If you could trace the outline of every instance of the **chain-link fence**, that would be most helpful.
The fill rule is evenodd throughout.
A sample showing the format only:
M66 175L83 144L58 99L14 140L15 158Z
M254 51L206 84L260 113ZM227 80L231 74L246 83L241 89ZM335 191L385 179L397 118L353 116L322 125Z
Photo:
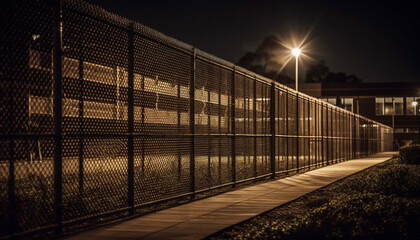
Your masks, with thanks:
M199 193L220 188L231 188L245 181L274 177L283 173L303 170L392 149L392 130L388 127L300 93L175 40L142 25L112 14L100 8L78 0L48 1L19 0L6 3L1 10L1 46L0 75L1 90L0 237L17 236L45 230L70 231L72 224L107 221L107 216L114 215L121 217L142 213L144 206L152 206L184 196L192 198Z

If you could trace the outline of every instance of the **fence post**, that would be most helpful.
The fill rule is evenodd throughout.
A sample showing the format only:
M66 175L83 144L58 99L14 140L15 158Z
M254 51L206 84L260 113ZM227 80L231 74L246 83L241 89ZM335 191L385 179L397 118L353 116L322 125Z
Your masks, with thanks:
M82 135L83 131L83 122L84 108L83 104L84 98L83 100L84 95L83 64L83 60L79 60L79 89L80 93L79 100L79 149L79 198L82 200L84 188L84 165L83 161L84 149L84 139Z
M332 143L331 152L332 164L333 164L337 162L337 153L334 151L338 150L336 149L337 141L337 135L335 131L336 131L336 113L334 108L332 106L331 111L331 129Z
M176 142L177 154L177 165L178 163L177 170L177 178L179 182L181 180L182 168L182 154L181 150L184 143L180 141L179 142L179 138ZM179 102L181 98L181 88L180 81L177 81L177 127L177 131L178 135L180 133L181 125L181 112L180 110L181 106ZM144 167L144 147L142 147L142 164ZM144 92L144 76L142 79L142 89ZM142 125L144 124L144 120L142 116ZM144 108L142 109L143 113L141 114L144 114Z
M254 153L254 177L256 178L258 174L257 173L257 157L258 159L257 152L257 136L256 138L257 132L257 116L256 111L257 113L256 107L257 103L256 99L257 94L256 93L257 82L257 78L258 77L254 76L253 91L253 119L254 135L253 139L254 147L253 145Z
M62 57L63 53L62 48L62 0L55 0L54 35L53 75L54 79L54 143L55 141L54 150L54 176L55 208L56 222L57 226L56 230L58 234L62 234L63 230L63 220L62 213L63 215L62 196Z
M235 67L233 67L232 75L232 79L231 98L231 113L232 119L231 117L232 145L232 182L234 183L233 187L235 188L237 179L236 174L236 136L235 117L235 93L236 89L235 82Z
M9 166L8 191L8 222L9 232L12 236L16 231L16 225L17 221L16 210L15 179L15 163L16 159L15 150L15 142L16 138L12 137L7 138L9 147L8 151L9 155L6 155L6 159L10 159ZM15 68L20 65L16 61L10 60L6 63L4 80L6 81L7 105L6 111L1 114L6 114L8 123L6 133L10 133L13 137L16 132L16 127L14 122L17 116L14 99L15 95L15 88L14 83L16 80L14 72ZM5 55L10 59L14 59L9 56L12 56L15 46L11 47L12 48L6 47L5 50Z
M311 109L311 99L308 98L307 101L307 118L308 120L305 119L304 121L307 123L308 127L308 133L307 138L308 142L307 144L309 145L304 144L307 146L307 151L305 154L305 155L308 154L307 156L308 160L308 167L310 170L311 166L311 139L312 141L311 134L311 119L310 121L311 113L310 115Z
M315 153L315 157L314 162L315 162L314 166L317 167L318 165L319 144L319 140L318 135L319 137L318 121L317 116L318 118L318 106L316 101L314 101L313 104L314 109L313 110L314 114L313 118L314 126L314 136L311 135L311 140L313 136L314 137Z
M296 140L296 171L299 172L299 149L299 144L300 140L299 133L299 96L297 91L296 93Z
M348 115L348 122L347 120L348 128L348 159L353 159L352 145L354 144L352 144L353 138L352 140L352 135L351 131L353 130L352 125L352 115L350 112Z
M128 150L128 197L128 204L130 208L129 212L130 216L134 214L134 135L133 137L134 129L134 29L133 31L134 24L130 23L129 27L128 38Z
M286 100L285 105L286 107L285 112L286 110L285 121L286 133L285 133L287 137L286 138L286 173L289 174L289 114L288 110L289 96L289 90L286 90Z
M355 115L352 115L351 121L352 127L353 125L352 131L353 129L352 134L353 132L352 141L352 159L354 159L358 157L357 152L356 153L357 149L356 130L356 120Z
M9 143L10 162L9 169L8 189L9 207L8 222L9 220L9 230L12 235L15 233L16 229L17 218L16 213L16 207L15 184L15 149L15 138L11 138ZM10 94L11 94L9 99L10 109L13 109L13 96L12 94L14 91L12 86L9 90ZM10 114L10 129L12 129L13 123L13 119L15 114Z
M195 193L196 188L195 173L195 82L196 60L196 50L194 47L193 49L191 65L190 89L189 95L190 99L190 136L191 134L190 142L190 185L191 189L190 189L192 193Z
M329 144L330 140L329 135L329 107L326 103L325 108L326 109L325 114L326 126L325 133L326 131L326 160L326 165L329 165L330 158L329 149L330 148Z
M271 86L270 103L270 121L271 139L271 143L270 148L271 146L271 156L270 154L271 162L271 171L272 173L271 178L274 179L276 175L275 163L275 159L276 153L275 154L276 146L275 148L276 136L276 130L275 125L276 127L275 120L276 120L275 109L276 104L275 99L275 82L272 82Z
M221 184L222 168L222 143L221 132L222 134L221 126L222 112L221 107L222 83L222 72L220 69L219 73L218 90L218 135L218 174L219 184Z
M325 138L324 133L324 113L323 115L324 109L324 105L321 101L320 104L320 110L321 108L320 114L321 112L320 119L320 124L321 130L320 128L321 142L321 162L322 164L320 165L324 166L325 159L324 142Z

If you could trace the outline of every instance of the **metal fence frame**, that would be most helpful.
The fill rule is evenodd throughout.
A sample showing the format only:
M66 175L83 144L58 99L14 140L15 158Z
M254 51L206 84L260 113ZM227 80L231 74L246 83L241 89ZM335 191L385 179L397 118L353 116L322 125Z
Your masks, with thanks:
M52 60L53 98L52 122L41 118L49 130L19 130L21 118L19 93L26 92L25 78L35 76L27 71L20 76L16 73L26 62L22 60L8 60L16 56L15 50L28 53L27 46L12 43L13 37L4 37L5 53L1 58L5 102L8 106L2 120L1 143L4 150L2 178L7 182L7 189L1 189L2 203L6 204L2 217L8 224L8 230L2 229L0 238L20 236L53 229L60 235L68 226L120 213L130 216L141 213L137 210L144 207L187 196L194 198L198 194L219 188L234 187L241 183L266 178L273 178L287 173L303 171L388 150L392 148L392 132L391 128L291 89L278 83L168 37L156 31L108 12L100 8L78 0L42 2L54 17L45 30L54 38L50 45ZM127 86L118 86L115 96L117 109L115 114L120 122L109 121L93 130L84 129L92 119L85 117L88 111L85 97L89 88L85 68L91 66L84 58L76 59L75 71L71 72L69 47L62 44L67 36L67 45L73 43L66 31L72 19L85 18L73 24L83 26L90 21L101 27L124 33L121 42L115 43L125 57L126 68L115 69L117 76L126 74ZM69 156L77 158L78 166L74 171L77 197L81 199L88 193L85 188L89 170L85 163L93 146L108 144L121 138L121 146L109 148L120 148L107 164L121 163L119 168L126 169L122 172L125 199L101 212L73 217L65 215L69 210L68 190L63 188L65 181L70 181L66 166ZM52 205L54 220L46 224L28 224L29 227L18 227L21 221L31 216L18 214L17 209L23 204L17 195L21 161L22 141L36 143L35 139L43 139L43 144L54 149L51 154L52 170L44 166L38 170L52 173L53 196L48 203L39 203L48 210ZM138 72L143 69L160 72L157 60L149 66L138 60L145 50L138 46L143 41L160 50L182 55L190 65L181 73L166 69L178 79L173 81L171 87L177 90L175 103L164 102L175 110L170 113L177 118L176 126L162 124L160 132L144 129L150 103L146 102L145 75ZM139 189L139 178L144 172L145 156L166 147L174 150L169 154L178 155L177 161L165 163L176 165L178 175L179 191L161 183L162 192L171 192L163 196L154 196L149 200L138 195L148 189ZM67 116L64 101L69 101L66 94L75 94L74 101L79 116L72 118ZM30 12L21 1L7 10L26 14ZM99 54L101 50L91 50L73 46L80 56L91 52ZM76 75L74 89L68 90L68 73ZM154 104L158 106L159 94L150 92L146 94L153 94ZM174 74L189 75L187 83ZM153 141L168 141L156 149ZM127 106L127 112L119 112L119 105ZM72 121L76 121L78 128L69 130ZM16 19L5 18L5 22L16 24ZM188 177L186 184L181 178L185 171ZM113 126L121 127L122 131L110 131ZM6 32L13 32L12 27L3 26ZM199 163L199 159L207 159L207 164ZM156 86L159 87L158 76L156 72ZM211 121L217 122L217 127L212 127ZM188 95L188 99L182 98L181 94ZM99 182L98 186L102 188L105 183ZM105 92L105 86L97 90ZM33 105L41 109L43 104ZM2 11L2 16L11 17ZM152 55L158 60L161 55ZM81 200L83 204L90 204L85 200ZM24 19L17 19L27 25ZM182 118L186 113L188 121ZM101 126L108 126L101 132ZM127 161L120 160L126 155ZM169 97L161 93L162 98ZM18 81L19 76L25 80Z

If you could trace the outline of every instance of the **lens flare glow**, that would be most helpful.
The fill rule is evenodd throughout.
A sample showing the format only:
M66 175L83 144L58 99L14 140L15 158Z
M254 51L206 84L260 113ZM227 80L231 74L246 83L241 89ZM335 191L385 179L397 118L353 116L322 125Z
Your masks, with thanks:
M314 37L313 31L316 25L313 25L308 31L302 32L298 30L299 28L290 28L290 34L281 36L277 36L278 40L277 44L279 44L284 50L276 52L276 59L275 61L279 63L280 67L276 69L276 74L279 75L288 64L291 61L297 57L299 57L299 60L305 70L305 62L320 62L307 54L310 53L315 53L311 46Z
M296 57L297 57L301 54L301 50L298 48L293 48L292 51L292 55Z

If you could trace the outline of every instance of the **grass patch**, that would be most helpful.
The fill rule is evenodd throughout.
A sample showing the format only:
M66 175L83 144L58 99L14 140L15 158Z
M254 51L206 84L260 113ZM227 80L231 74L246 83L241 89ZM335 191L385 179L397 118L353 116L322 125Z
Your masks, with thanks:
M396 158L368 169L332 184L264 214L251 219L243 223L232 227L211 237L210 239L420 239L420 166L401 163Z

